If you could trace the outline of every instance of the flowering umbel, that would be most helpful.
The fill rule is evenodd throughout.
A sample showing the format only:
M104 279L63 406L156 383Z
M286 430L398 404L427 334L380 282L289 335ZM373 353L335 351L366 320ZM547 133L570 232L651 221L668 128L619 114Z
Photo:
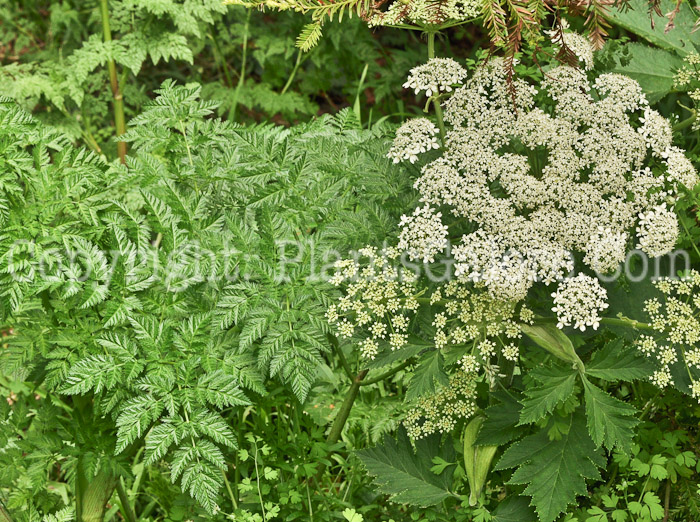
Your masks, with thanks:
M661 293L661 297L647 300L645 304L645 311L648 315L654 335L641 335L637 342L638 349L648 357L655 361L657 367L650 380L660 388L680 383L674 382L674 369L681 375L687 377L689 393L700 402L700 273L693 270L681 278L675 279L665 278L654 282L654 286Z
M592 273L605 274L616 271L633 247L655 258L672 250L678 238L678 222L672 206L682 186L693 187L698 181L698 174L681 149L673 146L670 122L650 107L637 81L618 74L604 74L590 80L583 70L561 65L550 69L537 87L518 77L509 82L503 59L491 59L461 85L465 72L454 60L433 60L412 70L405 87L442 100L446 129L443 148L437 141L438 129L427 117L410 120L399 128L388 155L395 161L417 162L422 154L435 150L415 181L421 204L401 218L398 245L381 255L369 247L360 251L369 261L339 260L334 283L345 283L345 295L327 313L340 335L355 339L362 357L369 360L390 352L407 349L407 356L391 358L402 361L423 350L409 342L410 335L430 336L431 347L424 349L427 358L454 371L427 395L419 394L404 423L413 438L448 430L474 413L475 382L495 386L504 367L519 365L520 339L540 322L526 301L534 285L552 286L549 292L557 328L598 329L608 306L606 290ZM696 343L700 337L698 321L682 306L671 306L679 321L662 318L653 303L647 307L661 330L671 325L672 342ZM672 382L669 366L677 361L673 348L660 350L651 337L642 348L659 359L660 367L652 380L662 386ZM446 262L448 278L430 282L392 265L400 259L414 267ZM567 33L560 43L571 47L587 69L593 58L587 42ZM700 365L700 352L696 349L683 356L689 365ZM700 396L700 384L692 380L693 394Z

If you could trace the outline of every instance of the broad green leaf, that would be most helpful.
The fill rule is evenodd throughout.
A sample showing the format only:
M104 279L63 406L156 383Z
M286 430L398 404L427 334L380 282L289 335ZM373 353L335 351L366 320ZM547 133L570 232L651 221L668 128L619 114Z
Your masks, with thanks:
M448 384L448 377L444 370L442 355L439 350L432 350L422 356L417 365L407 389L406 398L409 402L423 395L435 393L439 387Z
M648 5L645 0L629 0L629 8L625 5L615 9L611 9L609 13L612 22L644 38L653 44L664 49L672 50L682 55L688 54L694 50L692 43L699 44L700 40L697 32L690 34L695 22L695 16L692 11L692 7L684 1L680 6L680 10L675 19L675 28L666 32L666 26L668 21L665 17L654 14L650 20ZM659 5L661 13L669 13L674 9L676 2L671 0L662 0Z
M511 495L500 502L492 514L491 522L536 522L537 518L525 497Z
M638 424L638 420L634 417L636 410L632 407L608 394L593 384L584 377L582 381L584 386L588 429L593 441L599 446L603 443L610 451L616 446L624 452L629 452L634 434L633 428Z
M533 498L531 504L535 507L541 522L552 522L574 502L577 496L587 494L586 479L600 479L598 468L605 466L605 461L587 433L583 411L579 409L567 419L568 431L556 440L549 440L546 428L515 443L507 449L494 469L517 468L508 483L528 485L523 492Z
M605 345L602 349L596 352L591 360L586 367L586 375L613 382L620 381L628 381L647 378L653 371L653 366L646 357L640 355L638 351L627 346L622 339L618 338Z
M381 492L390 495L393 501L397 502L425 507L435 505L451 495L452 473L448 468L438 476L431 471L433 457L439 456L446 461L453 461L454 455L450 445L440 446L440 438L437 434L415 442L417 453L413 453L412 443L402 428L396 440L388 436L385 437L383 444L356 452L369 474L375 477L375 482Z
M475 443L478 445L501 445L511 441L523 434L525 428L518 425L522 405L507 393L500 391L496 391L491 394L492 397L500 402L485 409L486 418L482 424Z
M537 422L548 414L551 414L557 406L571 397L573 393L577 374L573 372L564 373L559 369L555 367L540 373L544 376L541 386L526 389L524 393L526 398L522 400L523 407L520 413L519 425Z
M682 67L684 61L672 52L662 49L655 48L639 43L631 43L625 47L629 52L629 61L623 65L619 61L613 72L621 73L639 82L650 103L655 103L669 93L673 88L676 70Z

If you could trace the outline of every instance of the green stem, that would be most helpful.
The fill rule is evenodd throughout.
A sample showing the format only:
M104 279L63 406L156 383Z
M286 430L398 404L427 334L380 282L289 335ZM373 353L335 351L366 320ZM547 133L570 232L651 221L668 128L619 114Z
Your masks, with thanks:
M432 101L435 111L437 120L440 133L441 141L443 148L445 145L445 138L446 134L442 109L438 98L434 97ZM435 32L428 32L428 58L431 59L435 58Z
M328 444L334 444L339 440L353 405L356 399L362 384L362 381L368 372L368 370L366 369L359 372L359 373L354 379L346 395L343 403L335 418L327 439Z
M120 90L116 67L116 63L112 59L108 61L108 68L111 88L112 92L116 135L118 137L122 135L126 132L125 124L124 103L123 97ZM109 13L108 0L100 0L103 34L104 42L111 42L112 38L109 19ZM120 161L125 164L126 152L126 142L117 141L117 149Z
M692 111L692 115L686 119L680 122L673 126L673 131L680 131L685 129L694 123L697 118L697 115L695 111Z
M601 318L601 323L610 325L615 326L621 326L630 327L635 329L650 330L655 330L651 324L645 323L638 321L622 316L616 318L609 318L607 317Z
M331 345L335 350L338 355L339 361L340 359L341 366L348 377L352 380L356 377L355 376L342 350L339 345L336 337L331 334L328 334L328 339Z
M0 522L13 522L13 520L9 512L5 507L1 500L0 503Z
M240 93L245 81L245 77L247 61L247 51L249 31L249 24L252 12L252 9L248 8L243 33L243 37L242 60L240 74L234 94L232 105L229 114L229 120L235 120L235 115L239 97L240 97Z
M231 77L228 64L225 57L222 52L219 45L218 41L213 34L210 33L209 35L214 45L214 50L215 60L221 64L222 69L226 83L227 87L233 87L233 81Z
M226 488L233 505L234 509L238 509L238 503L233 492L229 481L226 474L226 471L222 471L222 474Z
M123 478L120 477L117 481L116 485L117 493L121 503L122 512L125 519L129 522L136 522L137 520L135 513L132 507L123 483Z
M365 386L377 383L390 377L397 373L412 363L412 358L403 363L383 373L378 376L371 379L365 380L360 383L360 386Z
M298 50L296 62L292 71L288 79L281 92L282 95L285 94L294 79L299 68L302 62L301 57L302 59L302 50Z
M76 518L77 522L103 522L107 502L111 497L115 487L115 478L110 474L104 471L100 471L96 476L89 477L89 481L81 464L79 464L78 473L76 479Z
M678 220L681 224L685 232L688 236L690 239L691 235L689 230L683 219L678 219ZM691 239L691 243L697 255L700 257L700 251L694 241Z
M361 371L354 379L335 418L326 441L330 445L335 444L339 440L352 408L360 389L361 383L369 370L366 369ZM319 482L325 470L325 465L322 462L316 475L317 482Z

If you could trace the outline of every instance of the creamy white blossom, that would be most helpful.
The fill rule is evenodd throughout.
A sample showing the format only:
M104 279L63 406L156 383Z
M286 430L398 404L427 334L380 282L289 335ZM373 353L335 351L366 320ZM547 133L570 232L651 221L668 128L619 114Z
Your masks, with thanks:
M639 242L637 247L647 254L652 257L658 257L666 254L672 251L678 239L680 232L676 215L664 205L660 205L650 210L639 214L639 221L637 229L637 235Z
M451 58L432 58L426 63L411 69L407 80L402 87L413 89L415 94L422 92L428 97L438 93L449 92L453 91L453 85L460 84L467 75L467 71L457 62Z
M418 155L433 149L437 149L440 146L436 137L439 131L437 127L427 118L417 118L409 120L398 129L391 148L387 156L392 159L396 163L407 160L413 163L418 160Z
M587 327L598 328L600 323L600 313L608 307L606 290L601 286L598 280L584 274L579 274L574 277L563 281L559 286L556 292L552 293L554 305L552 309L557 315L558 327L572 326L584 332Z
M398 249L406 251L411 259L418 260L428 263L434 261L434 256L444 250L448 243L447 237L448 227L441 222L442 213L436 211L428 205L414 209L413 215L403 215L400 222L401 232L399 236Z
M389 26L407 23L422 24L442 24L450 20L462 22L480 16L481 12L481 4L476 0L447 0L438 3L433 0L394 0L386 10L373 14L368 22L370 26Z

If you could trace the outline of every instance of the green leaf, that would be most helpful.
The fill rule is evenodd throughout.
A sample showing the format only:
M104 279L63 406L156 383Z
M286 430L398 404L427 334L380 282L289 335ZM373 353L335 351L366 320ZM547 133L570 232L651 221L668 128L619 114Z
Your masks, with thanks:
M450 445L440 446L440 437L436 435L415 441L417 452L414 454L411 442L403 429L399 429L397 441L387 435L382 445L356 452L369 474L375 477L375 482L381 492L390 495L392 500L396 502L425 507L435 505L451 495L452 474L449 469L438 475L434 474L431 470L433 458L437 456L450 463L455 459Z
M691 34L696 18L692 11L692 7L686 2L680 4L680 10L675 19L675 28L666 32L667 18L653 14L654 28L650 20L648 4L645 0L631 0L618 8L609 11L610 21L644 38L660 48L674 51L682 55L688 54L694 50L692 43L695 36ZM670 13L674 8L676 2L671 0L662 0L659 5L661 13Z
M638 81L651 104L656 103L673 89L676 71L682 67L684 61L675 54L665 50L651 47L638 43L631 43L624 47L629 53L629 60L622 64L619 60L613 72L621 73Z
M610 451L616 446L625 453L630 450L634 433L633 428L639 423L635 417L636 409L611 396L593 384L584 377L583 381L589 432L594 442L599 446L603 443Z
M374 360L371 361L366 365L370 368L381 368L396 363L404 361L419 354L424 351L435 347L435 343L430 343L415 336L409 336L408 340L408 344L397 350L392 350L388 349L380 352Z
M521 496L510 495L500 502L492 514L491 522L536 522L537 518L531 507L529 506L526 498Z
M523 407L520 413L519 425L537 422L548 414L552 413L557 406L570 398L573 393L577 373L556 367L538 370L539 379L543 384L535 388L527 388L524 393L526 398L522 400Z
M475 444L480 445L502 445L521 436L526 429L522 426L518 426L522 404L506 393L501 391L491 392L492 397L500 402L487 408L484 412L486 416L478 435Z
M659 497L652 492L648 491L644 495L641 502L636 501L630 502L628 506L629 510L633 515L637 515L639 519L656 521L661 519L664 515L664 509L660 501Z
M494 469L505 469L518 466L508 483L513 484L527 484L524 493L532 497L532 502L542 522L552 522L575 500L576 496L587 494L586 479L600 479L598 468L605 466L605 461L587 433L583 412L579 409L567 419L568 431L556 440L549 440L546 428L515 443L505 452Z
M646 357L640 355L638 351L627 346L622 339L616 339L607 344L600 350L596 352L586 367L586 375L612 382L621 381L629 381L647 378L653 371L653 366Z
M432 350L423 355L419 361L407 388L406 399L409 402L423 395L436 393L440 386L448 385L448 377L444 370L442 354L439 350Z

